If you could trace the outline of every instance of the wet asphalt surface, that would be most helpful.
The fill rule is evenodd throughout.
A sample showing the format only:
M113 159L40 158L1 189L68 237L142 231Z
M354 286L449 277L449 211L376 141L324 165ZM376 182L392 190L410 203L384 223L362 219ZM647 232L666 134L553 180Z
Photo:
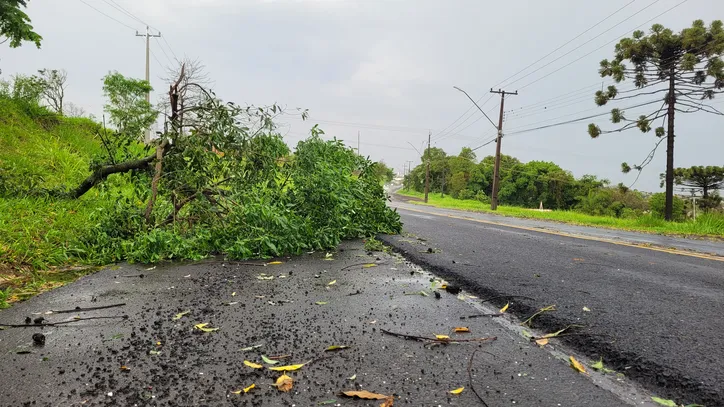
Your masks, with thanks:
M0 406L315 406L319 405L380 406L380 400L355 400L339 397L340 390L365 390L395 396L395 406L482 406L469 388L467 365L472 352L479 348L471 370L476 388L489 406L624 406L639 402L628 380L579 374L550 350L561 350L556 339L542 349L506 326L506 320L515 317L459 319L482 311L468 303L473 300L443 291L437 300L430 289L430 276L398 257L382 253L366 254L360 241L343 244L328 262L324 252L282 259L282 264L261 266L216 260L190 264L166 264L149 271L139 264L107 268L74 283L30 299L0 312L1 323L24 324L25 317L44 317L46 324L80 317L117 316L121 318L78 321L62 326L3 329L0 333ZM452 338L498 337L495 341L484 343L463 343L434 346L381 333L380 329L415 335L449 334ZM286 373L295 380L293 389L285 394L270 385L282 374L269 370L260 355L274 357L290 355L279 364L308 363L299 370ZM120 303L127 305L96 311L44 314L48 311L102 306ZM193 329L199 322L220 330L206 333ZM469 326L471 334L450 334L452 327ZM43 332L46 344L34 346L32 335ZM331 352L323 352L331 345L348 345L352 348ZM266 366L256 370L243 364L244 359ZM232 393L253 384L257 387L246 393ZM447 392L462 386L466 389L457 396ZM404 295L426 289L430 295ZM174 321L174 316L185 311L191 311ZM250 352L241 349L261 344Z
M533 321L533 326L549 332L574 324L584 325L571 331L579 334L560 338L564 343L593 359L601 357L608 366L635 380L654 394L686 404L699 403L708 406L724 406L724 335L724 262L672 254L639 248L560 236L410 211L398 207L407 235L382 237L384 241L415 262L482 297L502 295L523 295L535 300L517 299L508 312L524 317L543 307L556 304L556 311L544 313ZM506 298L491 302L497 306L505 304Z

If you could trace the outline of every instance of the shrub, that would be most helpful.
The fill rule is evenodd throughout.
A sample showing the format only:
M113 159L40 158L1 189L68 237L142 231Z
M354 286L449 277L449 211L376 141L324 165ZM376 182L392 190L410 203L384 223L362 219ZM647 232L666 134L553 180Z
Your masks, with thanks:
M459 191L458 195L458 199L465 200L469 200L473 199L477 196L476 195L472 190L466 188Z
M490 203L490 198L481 190L477 192L474 198L474 199L478 201L486 204Z
M665 193L655 193L649 199L649 204L651 212L654 216L661 218L665 217ZM682 221L686 216L684 200L675 196L673 198L673 207L672 216L674 221Z

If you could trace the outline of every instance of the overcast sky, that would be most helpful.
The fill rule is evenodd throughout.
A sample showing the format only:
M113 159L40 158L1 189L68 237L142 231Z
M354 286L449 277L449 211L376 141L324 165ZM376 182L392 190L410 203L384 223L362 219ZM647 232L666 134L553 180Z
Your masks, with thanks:
M144 38L135 36L135 30L144 31L144 21L162 32L162 39L152 39L151 82L159 91L167 87L158 77L175 56L197 58L205 64L219 95L226 100L258 105L276 102L289 108L309 108L310 122L285 117L280 130L291 146L304 137L313 123L319 123L329 137L335 136L356 147L358 130L361 135L361 153L390 164L399 172L407 159L419 164L419 156L409 143L420 149L430 129L434 145L456 155L463 146L477 147L496 135L493 127L453 85L468 91L497 125L500 96L488 93L491 87L520 92L507 98L503 151L524 161L539 160L553 161L577 176L592 174L629 185L636 177L620 173L620 162L640 163L657 141L654 135L633 130L590 139L585 128L591 120L606 128L615 128L605 117L515 135L516 130L528 129L609 111L611 106L597 108L592 97L603 81L597 74L599 60L612 57L616 39L657 22L678 31L697 19L724 18L724 0L689 0L667 12L683 0L540 1L420 0L31 0L27 12L44 40L40 51L27 44L18 49L0 48L0 62L5 80L13 73L32 73L39 68L63 68L69 72L68 100L99 116L102 110L101 78L111 70L142 79L144 72ZM676 166L724 165L724 117L701 113L677 116ZM635 188L659 192L659 173L665 170L664 144L650 166L645 169ZM617 103L621 108L652 100L651 95ZM494 153L494 142L476 151L478 158ZM571 40L569 44L515 76L507 79ZM650 111L651 106L628 110L630 117ZM712 105L724 111L724 97ZM123 13L116 4L137 17L138 21ZM622 90L633 87L630 83L621 83ZM114 21L92 7L119 21Z

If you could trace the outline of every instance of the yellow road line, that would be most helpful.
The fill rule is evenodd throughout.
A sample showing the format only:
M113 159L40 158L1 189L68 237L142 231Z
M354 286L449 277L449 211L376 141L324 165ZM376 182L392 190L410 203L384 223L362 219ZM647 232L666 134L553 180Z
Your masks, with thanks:
M572 238L601 242L630 247L686 256L709 260L720 261L724 262L724 257L690 251L659 247L620 241L609 239L563 232L531 227L507 224L500 222L478 219L462 216L439 213L416 209L397 207L399 209L422 213L432 215L457 219L518 229Z

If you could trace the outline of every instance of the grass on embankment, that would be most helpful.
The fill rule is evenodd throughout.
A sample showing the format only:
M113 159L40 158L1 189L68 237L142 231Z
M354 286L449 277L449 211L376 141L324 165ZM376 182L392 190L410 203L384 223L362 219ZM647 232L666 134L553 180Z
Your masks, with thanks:
M683 222L668 222L650 215L646 215L635 218L618 218L606 216L595 216L573 211L551 211L547 212L517 207L499 206L497 211L490 211L490 205L474 200L463 200L455 199L447 195L443 197L437 194L428 194L428 204L421 201L409 201L415 204L477 212L484 212L513 217L547 220L579 225L636 231L672 235L697 236L707 237L724 238L724 216L707 214L699 215L696 221L691 220ZM399 190L396 194L418 198L423 198L424 194L413 191Z
M104 205L90 192L86 197L76 200L52 200L40 197L0 197L0 309L9 303L74 280L93 269L79 266L89 264L90 253L83 253L79 240L92 226L91 213ZM0 185L33 189L75 186L87 175L91 157L101 152L100 140L94 135L98 125L88 119L60 117L38 107L0 97Z

